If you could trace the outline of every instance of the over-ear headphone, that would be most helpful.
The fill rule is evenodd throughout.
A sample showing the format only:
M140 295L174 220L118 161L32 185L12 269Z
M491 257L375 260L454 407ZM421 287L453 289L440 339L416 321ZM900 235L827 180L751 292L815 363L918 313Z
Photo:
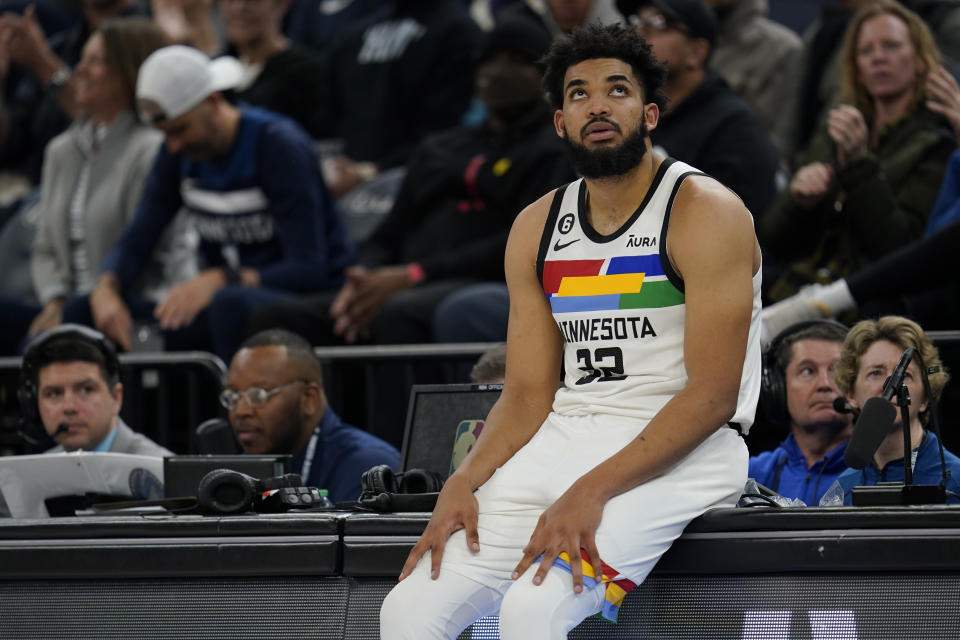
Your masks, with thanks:
M378 465L361 474L362 491L359 501L361 505L384 511L395 510L394 505L403 510L431 510L437 494L444 484L444 477L439 473L423 469L411 469L396 475L388 465ZM397 500L397 496L420 496L426 494L433 494L432 498L425 501ZM430 504L429 509L416 507L422 504Z
M816 326L832 327L837 330L837 338L842 342L842 336L847 333L848 327L840 322L830 319L820 319L799 322L786 328L774 337L763 354L762 361L761 387L758 408L770 423L781 425L788 424L790 420L786 396L786 382L784 376L784 372L777 361L777 354L784 342L790 339L798 334ZM831 339L812 336L811 339Z
M203 512L214 514L235 514L253 510L254 506L266 491L288 487L298 487L303 483L299 474L286 474L282 476L262 480L237 471L223 468L213 470L204 475L197 488L198 505Z
M20 372L20 382L17 394L21 411L20 435L33 446L51 446L55 444L44 429L40 418L37 400L37 380L41 364L39 360L44 348L58 342L79 341L92 345L102 354L108 379L119 379L120 366L116 350L107 337L99 331L82 325L66 323L45 331L34 338L27 347L23 356Z

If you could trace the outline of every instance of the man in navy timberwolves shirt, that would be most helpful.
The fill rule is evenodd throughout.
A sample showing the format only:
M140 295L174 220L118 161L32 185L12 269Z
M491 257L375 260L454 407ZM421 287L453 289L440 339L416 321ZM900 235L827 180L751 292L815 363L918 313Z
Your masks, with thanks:
M88 301L70 305L64 315L73 321L92 323L128 351L131 347L134 320L157 323L169 350L207 349L228 360L243 338L247 315L255 308L296 293L339 287L344 269L353 259L353 248L320 175L309 137L291 120L264 110L233 106L219 93L239 80L239 67L233 59L209 60L205 54L186 46L171 46L156 51L142 65L137 80L137 102L141 117L165 133L165 144L158 153L135 217L103 267L103 272ZM192 278L174 285L158 304L126 296L143 271L156 241L183 207L199 235L199 272Z

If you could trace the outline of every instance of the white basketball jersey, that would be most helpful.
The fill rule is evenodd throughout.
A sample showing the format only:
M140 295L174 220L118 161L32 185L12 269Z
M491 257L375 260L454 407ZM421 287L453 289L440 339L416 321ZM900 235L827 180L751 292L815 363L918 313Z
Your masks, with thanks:
M667 258L666 242L671 206L685 176L704 174L683 162L667 159L662 162L644 200L620 230L605 236L598 233L588 223L585 204L586 183L580 179L558 190L551 207L540 244L537 271L564 340L564 383L555 396L553 410L561 414L605 413L648 421L688 383L683 354L685 310L684 283ZM759 391L760 375L759 319L760 270L753 278L754 306L737 410L734 420L744 433L752 423Z

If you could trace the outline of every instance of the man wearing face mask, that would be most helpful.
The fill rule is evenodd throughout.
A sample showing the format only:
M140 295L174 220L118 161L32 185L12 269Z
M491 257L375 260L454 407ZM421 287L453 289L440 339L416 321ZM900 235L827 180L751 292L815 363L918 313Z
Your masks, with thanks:
M454 128L426 139L413 156L392 210L359 251L359 265L346 269L346 284L336 293L322 294L266 307L255 313L250 332L279 326L303 335L314 344L369 342L380 344L430 342L433 310L447 296L468 284L489 281L504 282L503 259L507 236L515 215L530 201L575 177L555 132L540 88L541 72L536 63L551 44L547 35L531 21L512 17L498 24L486 35L475 78L476 94L488 112L482 125Z

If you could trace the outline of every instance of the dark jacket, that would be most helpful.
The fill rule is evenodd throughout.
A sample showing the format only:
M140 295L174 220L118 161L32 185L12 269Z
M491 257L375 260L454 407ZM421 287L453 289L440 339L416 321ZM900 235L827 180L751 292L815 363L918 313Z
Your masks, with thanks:
M388 3L371 21L352 28L339 40L331 53L330 100L318 106L324 112L318 117L335 124L330 136L343 139L343 153L352 160L376 162L382 169L405 164L416 145L430 132L441 131L457 124L468 106L473 93L475 58L480 46L481 32L459 1L452 0L420 0Z
M754 215L758 216L769 206L775 195L775 180L779 159L777 152L754 112L733 91L722 77L713 72L708 72L704 82L679 104L670 107L651 134L652 145L662 149L666 155L687 163L715 178L735 192Z
M904 482L904 470L903 457L890 462L879 470L872 462L863 469L849 469L838 477L837 482L843 490L844 504L851 505L853 486L874 486L881 482ZM919 446L915 451L916 455L912 463L913 479L914 484L941 484L943 469L942 469L937 436L926 430ZM947 473L951 475L946 484L946 489L954 493L960 493L960 458L944 449L944 455ZM957 503L959 498L947 496L947 503Z
M244 102L280 113L294 119L315 139L324 137L328 131L327 123L320 121L317 105L329 100L329 89L319 81L326 71L326 61L318 54L304 47L294 44L269 58L251 85L235 92L237 98ZM236 51L227 51L234 56Z
M302 478L304 485L328 490L328 494L332 502L358 500L361 490L361 474L376 465L388 465L393 471L400 471L400 454L393 446L369 433L342 421L334 411L328 408L315 432L316 438L308 477ZM291 465L294 472L302 474L309 445L294 456Z
M410 160L408 171L392 209L360 250L359 262L368 266L377 266L420 262L428 281L462 277L490 280L503 280L503 257L508 233L515 217L526 206L550 190L573 179L575 175L546 110L530 116L526 125L513 127L503 132L496 132L486 125L455 128L427 139Z
M817 161L834 166L837 187L811 209L802 209L793 199L788 188L758 222L757 231L761 246L785 271L769 290L771 299L778 300L793 294L800 286L813 282L828 282L853 274L866 265L921 236L939 190L948 157L957 145L945 120L922 107L882 131L877 145L866 157L840 168L836 166L834 147L824 125L798 160L798 167Z

